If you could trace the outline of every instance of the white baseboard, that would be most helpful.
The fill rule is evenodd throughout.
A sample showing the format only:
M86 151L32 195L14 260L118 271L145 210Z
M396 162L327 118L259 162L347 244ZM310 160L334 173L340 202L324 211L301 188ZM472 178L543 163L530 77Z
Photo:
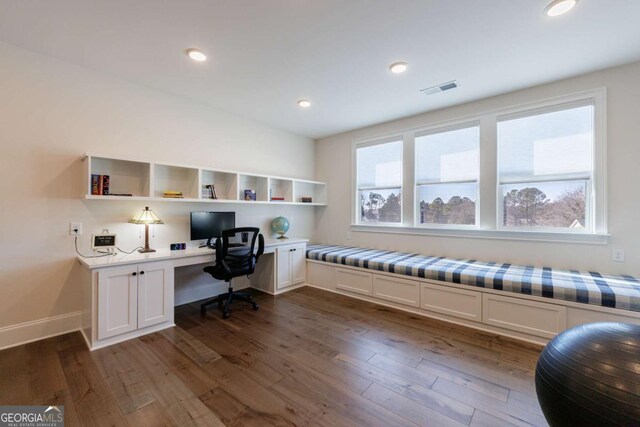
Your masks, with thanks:
M81 325L81 311L60 315L36 320L8 326L0 328L0 350L3 349L20 345L75 331L79 330Z

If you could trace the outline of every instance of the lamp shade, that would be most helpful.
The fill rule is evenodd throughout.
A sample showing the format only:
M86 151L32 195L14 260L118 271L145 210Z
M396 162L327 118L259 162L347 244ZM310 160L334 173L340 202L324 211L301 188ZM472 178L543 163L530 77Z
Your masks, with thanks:
M132 218L129 222L135 224L163 224L163 222L154 212L149 209L149 207L145 207L145 209L140 212L136 217Z

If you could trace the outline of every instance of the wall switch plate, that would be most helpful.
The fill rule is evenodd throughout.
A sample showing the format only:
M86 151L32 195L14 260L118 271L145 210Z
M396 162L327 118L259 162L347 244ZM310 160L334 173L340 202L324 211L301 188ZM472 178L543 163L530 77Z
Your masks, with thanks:
M83 229L82 225L84 225L80 222L70 222L69 225L69 235L71 236L75 236L82 235L83 233Z
M612 252L612 260L616 262L624 262L625 260L625 254L624 249L613 249Z
M347 231L346 234L346 240L351 240L352 236L350 231Z

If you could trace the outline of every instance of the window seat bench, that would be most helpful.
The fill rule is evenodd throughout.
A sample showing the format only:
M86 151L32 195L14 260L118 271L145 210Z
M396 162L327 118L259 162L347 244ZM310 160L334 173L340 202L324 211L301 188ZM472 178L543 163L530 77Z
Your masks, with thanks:
M566 328L590 321L609 320L640 322L640 279L632 276L615 276L589 272L466 260L391 251L332 245L310 245L307 249L307 284L376 302L383 300L388 305L419 312L446 320L477 326L480 322L484 328L500 333L507 329L518 338L541 342L540 337L551 338Z

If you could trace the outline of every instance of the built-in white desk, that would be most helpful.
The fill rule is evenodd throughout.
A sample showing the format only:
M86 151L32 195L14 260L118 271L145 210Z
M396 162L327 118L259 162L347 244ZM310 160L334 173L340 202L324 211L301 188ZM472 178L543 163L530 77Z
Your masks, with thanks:
M174 326L174 308L175 268L214 263L215 251L209 248L190 248L185 250L171 251L167 249L160 249L153 253L136 253L92 258L77 257L82 267L83 281L86 285L83 289L82 332L88 345L92 350ZM250 280L250 286L272 294L280 293L304 285L306 277L306 267L305 252L308 239L265 239L265 253L260 259ZM215 281L211 277L212 289Z

